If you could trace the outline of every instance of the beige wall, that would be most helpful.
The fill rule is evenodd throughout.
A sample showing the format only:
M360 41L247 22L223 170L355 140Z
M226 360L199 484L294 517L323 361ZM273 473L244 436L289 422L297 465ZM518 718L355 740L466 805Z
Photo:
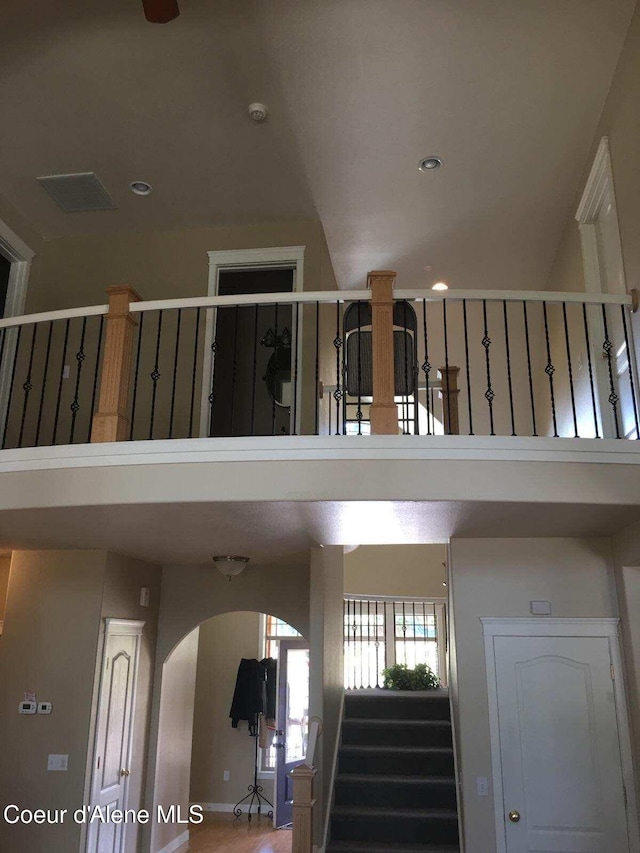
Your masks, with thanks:
M446 596L446 590L443 584L445 580L446 545L393 545L371 546L362 545L344 556L344 592L356 595L405 596L409 597L442 598Z
M54 552L14 552L3 635L0 639L0 730L1 734L0 803L14 803L29 808L80 808L83 803L87 754L90 744L90 723L105 569L105 551L58 551ZM35 824L10 826L0 819L0 850L47 850L53 853L68 853L79 849L81 827L72 821L49 827ZM49 716L18 716L17 707L25 691L36 692L38 699L53 702L53 713ZM68 754L68 772L47 772L48 753Z
M464 805L465 853L484 853L495 848L494 797L478 797L476 793L476 776L492 777L486 677L481 617L530 617L529 600L551 600L554 617L616 617L617 607L610 541L603 539L461 539L452 541L450 547L450 565L457 664L456 683L459 755Z
M339 546L326 546L311 551L310 579L310 716L319 716L323 722L323 731L318 743L314 764L320 770L315 785L316 808L314 814L314 838L317 845L322 843L325 821L331 798L330 782L337 739L340 731L342 699L344 694L343 667L343 614L344 560L343 549Z
M254 762L254 740L249 736L246 722L240 722L237 729L232 728L229 713L234 691L238 667L241 658L260 658L260 613L240 611L217 616L203 623L200 627L191 769L191 801L196 803L233 805L247 794L247 786L253 782ZM261 779L266 797L273 803L273 779ZM224 770L229 770L229 781L222 780Z
M188 828L183 824L155 822L158 805L166 810L173 805L181 807L183 817L188 813L195 688L199 629L196 628L180 642L162 668L162 696L160 704L160 735L158 741L158 760L155 773L155 792L153 800L153 817L151 851L156 853L184 834Z
M0 194L0 220L9 228L34 252L40 252L43 246L43 242L40 234L35 231L18 211Z
M27 303L28 312L67 308L104 303L105 288L113 284L128 283L135 287L144 299L173 298L206 295L208 283L208 251L219 250L305 245L304 286L306 290L336 289L336 285L322 226L319 221L296 221L279 224L148 232L48 240L34 261Z
M5 557L0 557L0 621L4 620L9 579L11 560L10 555Z

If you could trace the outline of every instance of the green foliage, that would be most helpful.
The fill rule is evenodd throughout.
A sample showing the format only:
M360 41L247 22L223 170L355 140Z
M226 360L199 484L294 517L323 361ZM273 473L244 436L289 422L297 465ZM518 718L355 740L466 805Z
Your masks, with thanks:
M402 690L427 690L439 688L439 679L430 667L425 664L417 664L415 669L409 669L406 664L396 664L383 670L384 682L384 687L389 689Z

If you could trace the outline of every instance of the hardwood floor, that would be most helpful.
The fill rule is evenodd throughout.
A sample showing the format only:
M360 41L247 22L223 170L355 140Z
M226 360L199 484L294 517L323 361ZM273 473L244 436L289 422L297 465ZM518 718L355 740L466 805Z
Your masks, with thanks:
M245 815L236 821L232 814L208 813L205 817L205 821L202 825L192 827L190 831L190 841L178 849L177 853L240 853L291 853L292 834L290 830L274 830L269 819L265 817L258 819L255 815L250 824Z

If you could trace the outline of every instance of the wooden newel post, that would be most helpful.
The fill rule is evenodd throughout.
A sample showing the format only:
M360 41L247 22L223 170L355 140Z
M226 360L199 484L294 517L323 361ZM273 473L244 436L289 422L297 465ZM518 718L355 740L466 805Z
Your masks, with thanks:
M314 780L318 770L301 763L289 773L293 786L292 853L312 853L313 843L313 810L316 801L313 797Z
M368 273L367 286L372 290L372 360L373 400L370 410L371 433L379 435L398 433L398 418L397 407L394 401L395 390L394 367L393 313L394 304L393 295L396 273L392 271L373 271Z
M439 393L442 401L444 434L448 435L459 435L458 396L460 392L458 388L458 375L461 368L454 366L440 367L439 372L441 380L441 389Z
M106 288L109 299L109 310L106 316L106 329L99 397L98 410L93 418L91 438L91 442L109 442L127 440L130 424L128 413L128 407L134 328L137 324L137 319L129 311L130 303L140 301L141 297L130 285L117 285Z

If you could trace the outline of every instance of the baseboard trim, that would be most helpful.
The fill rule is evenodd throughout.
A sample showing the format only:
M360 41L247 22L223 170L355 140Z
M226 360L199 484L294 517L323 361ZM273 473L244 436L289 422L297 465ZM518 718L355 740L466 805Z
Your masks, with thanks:
M188 842L190 837L189 830L185 830L182 834L170 842L157 853L174 853L178 848L182 846Z

